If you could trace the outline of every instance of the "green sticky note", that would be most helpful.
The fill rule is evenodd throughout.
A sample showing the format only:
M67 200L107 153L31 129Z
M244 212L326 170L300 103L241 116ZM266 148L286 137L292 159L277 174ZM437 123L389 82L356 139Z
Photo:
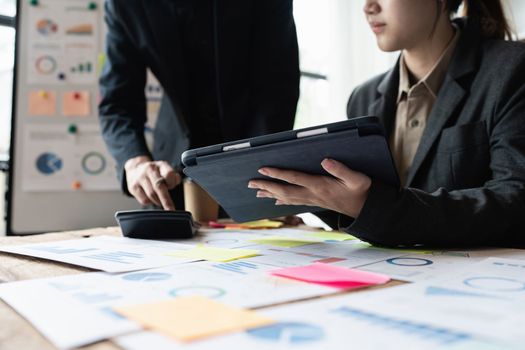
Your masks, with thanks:
M352 244L352 247L363 248L368 248L373 247L372 244L371 244L367 242L357 242L359 243ZM377 249L381 249L383 248L379 248Z
M322 239L326 241L342 241L353 240L357 239L353 236L346 233L338 232L331 232L322 231L318 232L315 232L307 235L309 236Z
M219 262L226 262L239 259L251 257L258 255L259 251L250 249L229 249L223 248L209 247L200 245L192 249L174 252L166 255L177 257L195 259L212 261Z
M311 238L300 238L281 236L269 236L267 237L263 237L251 240L251 241L259 244L275 246L280 247L285 247L289 248L301 246L309 244L313 244L323 242L323 239Z
M98 73L99 77L105 65L107 60L107 56L104 54L102 53L98 55Z

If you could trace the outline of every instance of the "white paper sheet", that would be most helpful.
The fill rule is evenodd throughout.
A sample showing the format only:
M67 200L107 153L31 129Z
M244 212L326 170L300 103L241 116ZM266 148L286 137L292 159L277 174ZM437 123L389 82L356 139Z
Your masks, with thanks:
M145 332L117 338L115 342L126 350L167 349L215 350L244 349L264 350L291 349L311 350L316 349L344 350L351 349L446 349L450 350L471 349L513 349L510 345L493 339L489 336L483 337L456 330L450 327L437 327L424 323L407 320L401 315L391 317L354 306L350 296L343 296L260 310L259 313L277 320L276 324L230 335L211 338L201 341L183 344L151 332Z
M525 340L525 333L522 326L525 322L525 262L520 260L497 258L490 258L452 274L446 275L423 282L375 291L355 294L352 298L355 305L374 312L380 312L391 317L401 316L412 321L423 322L442 327L452 327L458 330L482 336L489 336L495 339L523 344Z
M243 230L209 229L204 228L199 230L198 234L194 238L190 239L170 240L172 242L187 244L202 244L215 247L231 249L238 248L242 248L254 245L250 240L275 234L274 230Z
M93 273L24 281L0 285L0 297L26 318L49 339L59 347L67 348L86 344L134 330L134 325L114 313L111 309L116 306L144 303L182 296L199 295L214 299L234 306L251 308L314 297L339 292L335 289L271 276L264 272L269 268L275 268L243 261L224 263L199 262L195 263L121 274ZM83 322L74 322L78 318Z
M0 251L42 258L114 273L139 270L179 264L195 261L195 259L187 259L168 256L166 254L179 250L190 249L194 246L175 243L134 239L122 237L99 236L88 238L13 246L0 247Z
M446 274L466 268L488 257L496 257L520 259L525 260L525 250L511 249L488 249L486 250L456 251L433 252L432 254L417 254L392 258L374 264L358 267L362 270L386 274L395 279L412 282L428 280Z
M31 323L47 338L56 346L61 349L70 349L141 329L138 325L117 317L110 312L102 312L78 301L73 295L66 293L57 293L55 288L51 284L28 282L24 281L0 285L0 297Z
M335 265L352 268L381 261L391 258L399 257L407 254L403 251L384 249L373 247L366 243L358 240L340 242L329 242L306 245L288 249L288 251L292 251L297 254L307 256L319 256L319 261L331 263Z

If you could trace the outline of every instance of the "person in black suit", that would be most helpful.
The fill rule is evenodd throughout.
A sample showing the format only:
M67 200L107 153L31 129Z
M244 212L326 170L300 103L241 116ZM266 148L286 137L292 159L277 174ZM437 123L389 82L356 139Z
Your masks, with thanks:
M292 129L299 92L298 44L293 16L292 0L105 0L105 18L108 28L106 43L107 60L100 80L101 100L99 107L100 121L104 140L116 161L123 191L134 196L141 204L158 206L171 210L182 207L182 196L168 192L179 184L181 179L176 168L180 165L180 156L186 149ZM151 70L163 86L165 97L154 134L154 150L148 150L144 136L146 117L145 85L147 67Z
M335 160L327 159L321 164L331 176L315 176L277 169L261 168L260 173L292 183L285 186L271 181L252 181L247 186L258 189L257 196L277 199L275 204L302 204L319 206L338 212L340 228L371 243L389 246L410 246L423 245L437 247L478 246L525 246L525 81L525 44L503 40L510 32L499 0L471 0L465 2L466 17L450 20L460 5L461 0L367 0L364 8L365 14L376 36L379 47L385 51L403 50L394 68L356 88L348 101L347 116L376 115L382 119L403 184L402 188L395 188L350 169Z

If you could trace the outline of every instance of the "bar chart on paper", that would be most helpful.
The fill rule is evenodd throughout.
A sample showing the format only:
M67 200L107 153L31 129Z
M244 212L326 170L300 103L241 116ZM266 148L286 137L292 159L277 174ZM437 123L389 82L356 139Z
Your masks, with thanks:
M37 257L95 269L113 273L133 271L191 262L198 259L172 257L167 254L192 248L192 246L183 244L166 242L151 242L120 237L100 236L82 239L62 241L50 243L39 243L26 245L1 247L0 251Z

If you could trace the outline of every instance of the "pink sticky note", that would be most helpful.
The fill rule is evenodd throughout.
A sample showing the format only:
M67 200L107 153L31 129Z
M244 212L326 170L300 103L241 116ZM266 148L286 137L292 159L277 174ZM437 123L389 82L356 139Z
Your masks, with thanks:
M363 271L352 269L321 263L314 263L314 264L306 266L288 268L271 271L270 273L277 276L328 286L341 289L349 289L371 285L383 284L389 281L390 277L385 275Z
M63 94L62 103L63 116L88 116L91 112L91 108L90 95L89 91L71 91Z

